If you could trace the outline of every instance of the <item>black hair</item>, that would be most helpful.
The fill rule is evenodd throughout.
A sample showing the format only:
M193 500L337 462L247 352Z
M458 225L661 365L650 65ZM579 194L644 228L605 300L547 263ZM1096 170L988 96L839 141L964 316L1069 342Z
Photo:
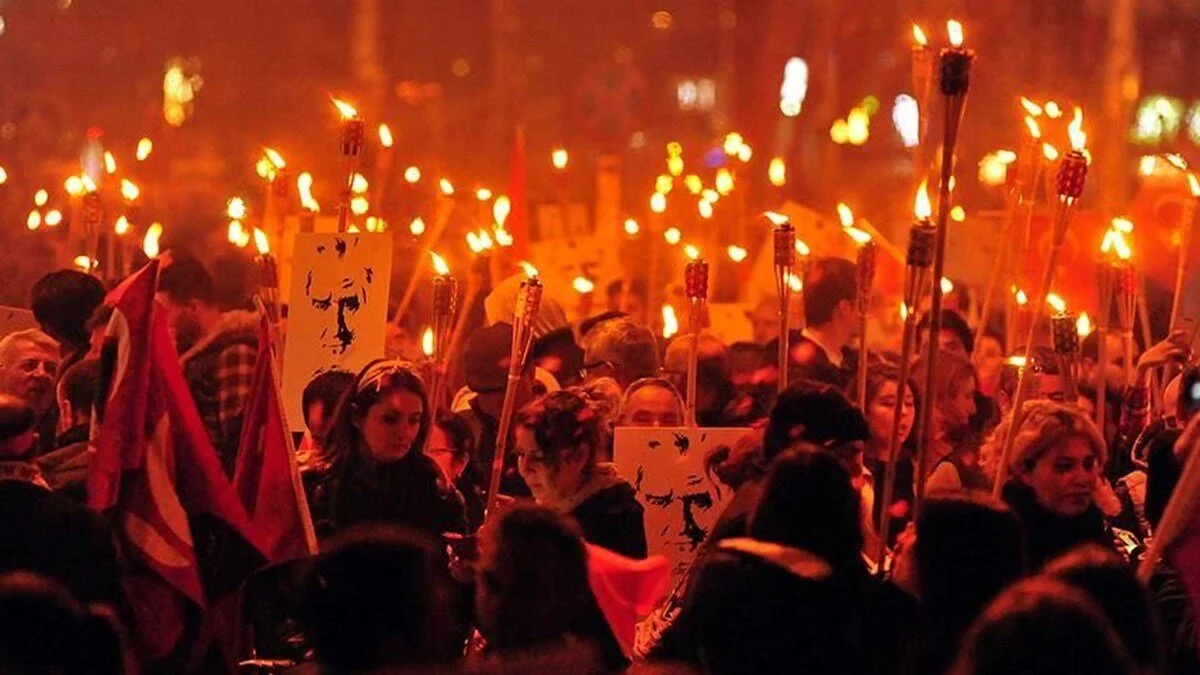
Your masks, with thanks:
M201 260L190 254L184 254L172 251L168 262L160 269L158 281L158 291L169 295L172 300L179 303L187 303L195 301L210 305L215 303L215 294L213 278Z
M532 430L540 452L546 455L547 462L552 465L559 461L563 452L587 445L589 454L588 465L605 450L604 437L601 427L601 417L581 387L571 387L538 398L529 403L517 413L516 425Z
M354 384L355 378L354 374L341 370L330 370L322 373L313 378L304 388L302 394L302 409L306 417L312 405L318 402L323 404L325 414L332 416L339 401L348 389Z
M966 320L956 311L944 308L941 312L941 329L953 332L963 344L968 354L973 354L975 348L973 332ZM931 318L927 312L918 323L917 335L925 335L930 328Z
M427 664L438 659L440 650L435 646L441 638L439 619L450 598L437 565L438 556L432 543L414 532L390 525L375 524L350 529L337 536L313 562L301 587L298 616L320 661L335 670L369 670L383 667Z
M35 318L44 332L59 341L74 346L86 345L89 341L90 333L86 326L91 315L103 302L107 292L98 278L80 271L67 269L55 271L47 274L37 281L31 289L31 307Z
M841 445L856 441L868 442L871 437L869 426L862 412L856 409L841 391L834 386L812 380L802 379L792 383L778 398L771 412L764 440L764 458L768 461L799 440L821 446Z
M468 461L475 456L475 440L470 426L463 417L447 412L443 412L438 415L434 425L444 433L455 456L460 458L465 457Z
M479 580L481 584L480 630L488 640L489 648L502 652L536 648L561 639L565 634L579 629L593 600L588 582L587 556L581 533L575 522L545 507L528 504L508 509L483 533L495 539L494 554L481 565Z
M877 361L868 366L866 381L866 406L870 406L878 394L883 385L888 382L900 382L900 370L898 366L884 361ZM914 406L919 416L919 408L921 400L919 387L914 373L910 371L905 382L907 391L913 395ZM849 385L846 396L852 401L858 401L858 388L857 377ZM904 390L897 391L898 404L903 404Z
M768 469L759 503L749 521L748 532L752 538L805 550L818 556L838 569L860 567L863 542L860 514L861 498L852 486L849 474L836 457L816 446L802 445L783 452L772 461Z
M124 672L124 653L121 634L115 619L107 607L95 606L83 607L58 583L32 572L20 571L0 575L0 627L0 671L23 673L61 673L65 675L119 675Z
M611 320L622 318L628 315L623 312L615 310L605 312L596 316L586 319L579 324L579 333L581 338L595 328L601 324Z
M1099 359L1099 338L1101 334L1100 330L1095 330L1090 333L1081 341L1080 350L1081 357L1096 361ZM1141 331L1134 329L1133 334L1135 346L1135 356L1146 348ZM1109 358L1121 355L1109 353ZM1113 336L1119 336L1119 334L1114 332L1109 334Z
M424 411L419 430L405 459L416 462L421 456L431 422L429 401L424 384L410 363L386 359L378 359L370 363L362 369L342 396L334 410L328 441L320 452L319 464L339 472L353 465L362 451L361 434L354 422L357 416L363 416L388 393L402 390L416 395L422 402Z
M831 320L838 305L843 301L855 302L857 295L857 269L855 263L841 258L821 258L811 263L804 280L804 288L803 301L806 321L809 325L818 326L826 324Z
M1146 590L1138 581L1132 569L1112 551L1092 544L1063 555L1046 566L1044 573L1061 580L1083 592L1102 610L1113 626L1136 665L1148 672L1160 672L1165 662L1161 630Z
M71 366L62 376L61 385L64 397L76 412L89 411L94 404L99 393L100 379L100 359L88 359Z

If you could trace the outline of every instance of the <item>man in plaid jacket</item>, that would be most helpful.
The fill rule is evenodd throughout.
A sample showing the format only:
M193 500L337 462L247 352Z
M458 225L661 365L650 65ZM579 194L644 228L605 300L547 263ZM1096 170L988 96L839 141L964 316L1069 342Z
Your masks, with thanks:
M194 257L174 254L160 273L157 297L167 315L190 391L227 474L232 476L246 405L249 397L256 364L259 322L254 313L243 311L221 312L216 303L213 280L201 261Z

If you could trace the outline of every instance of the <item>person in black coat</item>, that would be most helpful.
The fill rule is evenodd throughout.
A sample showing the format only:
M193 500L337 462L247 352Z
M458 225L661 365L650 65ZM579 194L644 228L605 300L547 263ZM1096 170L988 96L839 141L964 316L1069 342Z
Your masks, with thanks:
M1092 420L1076 408L1047 401L1038 401L1026 404L1020 427L1017 431L1008 465L1012 478L1003 486L1002 499L1014 510L1024 526L1030 570L1038 570L1052 559L1082 544L1096 543L1113 551L1114 541L1105 517L1096 504L1095 495L1106 459L1106 447ZM1011 417L996 431L990 455L999 455L996 447L1006 435Z
M603 448L602 416L580 388L570 388L536 399L517 414L513 453L517 459L518 470L538 503L562 514L568 514L578 522L585 541L631 558L643 559L647 554L643 506L637 501L633 486L618 476L614 464L597 459Z
M7 395L0 395L0 515L0 572L24 570L38 573L62 584L82 603L101 603L120 611L122 597L113 534L100 516L84 506L51 491L33 460L38 438L34 428L36 417L32 408L21 399Z
M445 532L465 533L466 520L462 497L442 473L435 462L422 452L431 422L424 386L408 363L380 359L364 368L338 405L328 441L308 477L314 523L321 539L354 525L370 523L400 524L437 539Z
M710 673L778 673L847 674L880 672L897 652L886 628L903 622L903 614L868 574L861 556L860 499L841 463L831 454L811 445L783 452L772 464L762 489L762 495L749 523L749 536L726 539L700 562L692 577L682 611L672 629L673 656L691 660Z

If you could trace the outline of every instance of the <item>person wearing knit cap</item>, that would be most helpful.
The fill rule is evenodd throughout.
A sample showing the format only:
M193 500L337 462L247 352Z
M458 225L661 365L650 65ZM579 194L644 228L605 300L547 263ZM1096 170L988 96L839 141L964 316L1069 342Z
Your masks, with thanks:
M1024 525L1031 568L1036 570L1053 558L1084 543L1095 543L1113 549L1113 540L1107 522L1095 500L1108 451L1093 422L1077 408L1047 401L1035 401L1026 404L1007 464L1010 478L1003 487L1003 499L1012 507ZM999 427L983 454L994 463L998 461L1002 446L1011 424L1011 415Z
M467 388L472 395L465 409L455 413L471 430L476 454L463 473L463 478L486 490L494 456L501 413L507 384L514 327L507 323L497 323L476 331L467 343L464 355L464 366ZM518 384L514 411L533 399L538 389L532 364L528 364ZM507 461L500 490L506 494L528 495L528 491L516 470L515 461Z
M0 513L5 514L0 520L0 573L21 570L36 572L65 585L81 603L99 602L118 609L121 605L121 594L116 556L111 532L101 517L86 507L51 491L32 458L37 443L36 414L29 404L15 396L0 393Z

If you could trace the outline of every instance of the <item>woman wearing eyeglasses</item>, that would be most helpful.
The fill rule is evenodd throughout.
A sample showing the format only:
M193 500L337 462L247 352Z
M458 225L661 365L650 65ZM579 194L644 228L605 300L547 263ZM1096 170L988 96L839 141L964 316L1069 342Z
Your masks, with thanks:
M514 451L519 472L538 503L562 514L570 515L580 524L585 541L628 557L640 559L647 555L643 508L636 499L634 488L618 475L613 464L602 460L603 444L602 417L579 388L570 388L538 398L521 410L516 417Z
M328 441L319 454L312 494L312 510L318 534L321 538L356 524L381 522L407 526L436 538L445 532L464 533L466 526L462 497L431 458L421 451L432 424L424 385L408 363L392 360L377 360L362 370L337 406Z

